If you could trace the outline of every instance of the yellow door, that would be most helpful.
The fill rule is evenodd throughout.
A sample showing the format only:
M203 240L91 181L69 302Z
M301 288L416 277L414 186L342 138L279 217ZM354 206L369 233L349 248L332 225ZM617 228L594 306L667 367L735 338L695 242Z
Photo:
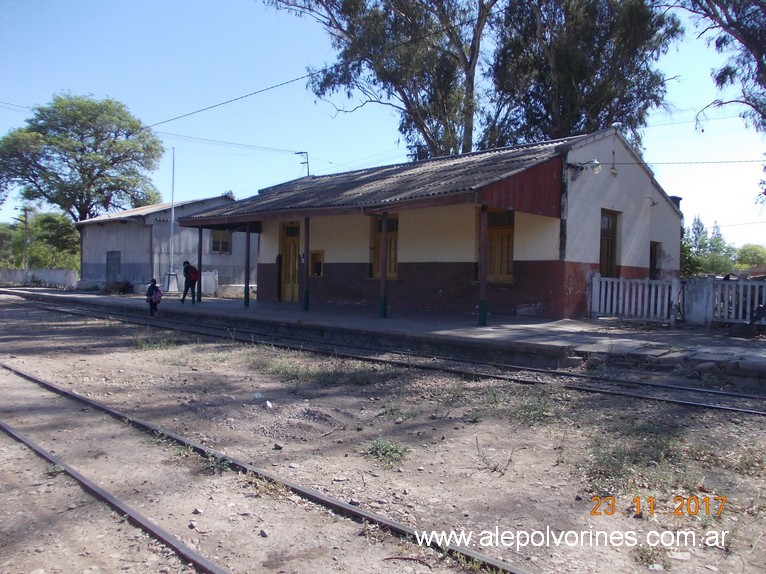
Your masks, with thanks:
M297 302L299 299L299 276L300 254L300 224L292 222L290 223L282 224L282 232L281 251L282 257L281 280L281 301Z

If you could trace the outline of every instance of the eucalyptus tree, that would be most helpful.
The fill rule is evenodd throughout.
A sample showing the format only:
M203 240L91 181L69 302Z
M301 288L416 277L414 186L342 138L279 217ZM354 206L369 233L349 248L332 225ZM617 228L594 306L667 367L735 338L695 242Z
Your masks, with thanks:
M472 151L474 142L474 124L478 108L476 88L485 32L497 0L266 0L271 6L314 19L326 29L337 52L337 61L320 69L311 69L310 88L318 98L326 98L339 92L350 98L359 98L357 105L341 111L351 111L371 103L389 106L398 112L400 132L417 157L447 155Z
M505 6L502 23L494 28L494 43L496 47L490 74L492 84L481 147L494 147L557 138L591 132L619 122L635 144L640 145L640 129L646 125L648 110L663 105L666 78L656 67L656 62L683 32L679 19L651 0L510 0Z
M700 36L707 36L719 53L728 54L729 58L722 67L712 72L712 76L718 88L723 89L729 86L737 86L738 95L722 100L716 100L712 105L721 106L731 104L737 104L745 107L743 117L759 131L766 132L766 1L760 0L681 0L680 4L697 17L701 29Z
M4 198L10 190L17 189L23 201L57 207L75 222L94 217L105 212L155 203L161 199L147 174L157 168L164 150L160 141L151 130L130 114L125 105L112 99L97 100L85 96L56 95L50 104L36 107L24 127L11 131L0 140L0 195Z
M766 0L680 0L679 4L698 17L698 22L702 28L700 35L707 37L719 53L728 54L729 58L722 67L712 72L713 81L721 91L732 85L739 93L729 98L715 100L711 105L716 106L738 105L744 108L740 115L759 132L766 133ZM761 202L766 202L766 180L761 180L762 193L759 198Z

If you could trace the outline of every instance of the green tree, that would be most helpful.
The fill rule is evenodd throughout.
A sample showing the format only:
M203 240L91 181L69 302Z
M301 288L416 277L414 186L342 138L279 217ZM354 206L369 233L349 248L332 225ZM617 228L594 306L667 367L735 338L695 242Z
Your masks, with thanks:
M362 100L350 112L372 102L389 106L399 111L399 129L416 159L471 151L478 138L481 148L588 132L620 121L639 143L638 129L645 125L647 109L661 105L665 92L663 75L650 67L681 32L678 20L650 0L472 0L267 0L268 5L316 20L328 33L337 52L337 62L320 70L312 70L309 86L320 99L339 93ZM496 63L488 70L493 58L484 44L497 44ZM483 135L475 137L477 118L484 118ZM478 82L487 75L494 84L481 90Z
M0 223L0 268L13 268L15 265L13 253L13 226L8 223Z
M766 267L766 246L755 244L744 244L737 251L737 263L743 268L748 269L754 267Z
M688 233L690 245L691 253L696 256L709 252L709 241L708 232L706 228L699 217L700 216L695 216L691 227Z
M61 214L51 213L34 215L30 223L30 241L28 259L30 268L55 269L75 269L79 267L80 239L77 229L69 218Z
M691 275L701 272L705 273L724 274L731 272L735 267L735 261L737 257L737 249L731 244L727 243L716 222L711 235L698 216L695 216L690 229L685 229L682 238L682 274Z
M728 258L733 265L733 263L737 256L737 250L735 246L726 242L725 238L723 236L717 223L715 223L709 241L709 252Z
M10 132L0 140L0 195L4 198L11 189L18 189L24 201L58 207L75 222L94 217L105 212L155 203L160 200L160 196L146 173L157 168L164 150L160 141L150 130L130 114L124 105L112 99L98 100L83 96L57 95L49 105L36 107L26 126Z
M732 259L723 254L713 252L709 252L700 256L699 259L703 272L718 275L724 275L730 273L735 269L735 265Z
M681 241L680 266L680 274L685 277L690 277L702 272L702 264L699 257L694 253L690 236L690 230L683 229Z
M730 55L729 59L721 68L712 72L713 79L720 90L730 86L736 86L739 92L737 96L731 99L714 101L712 105L721 106L732 104L743 105L747 108L741 115L759 131L766 132L766 2L758 0L681 0L680 4L697 17L702 29L701 35L706 35L719 53Z
M654 1L638 0L510 0L506 6L502 25L495 28L495 54L490 74L494 89L485 118L485 130L480 147L486 148L559 138L591 132L620 123L634 142L640 145L640 129L646 125L648 110L662 106L666 91L664 75L654 67L658 59L682 33L679 20Z
M11 234L9 243L10 257L7 262L9 268L23 268L24 254L26 249L27 268L34 269L79 269L80 236L72 221L65 215L58 213L36 213L30 210L30 215L26 225L23 219L9 226Z
M345 93L348 98L361 96L361 101L354 109L373 103L389 106L397 110L400 117L399 130L417 157L444 155L472 151L477 107L476 84L484 31L497 0L289 0L266 0L269 5L302 16L311 17L323 26L330 36L338 55L335 64L311 72L310 88L318 97L325 98L337 92Z

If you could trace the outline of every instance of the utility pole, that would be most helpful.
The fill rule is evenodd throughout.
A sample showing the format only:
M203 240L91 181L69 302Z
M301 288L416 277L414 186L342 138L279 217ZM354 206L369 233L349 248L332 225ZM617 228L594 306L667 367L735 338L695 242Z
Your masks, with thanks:
M307 169L307 176L310 176L310 172L309 161L308 152L304 151L300 152L295 152L295 155L303 155L305 159L305 161L300 163L303 165L306 165Z
M29 235L29 214L34 209L24 204L23 206L14 208L14 210L22 211L24 215L23 220L18 218L12 218L24 225L24 237L22 253L22 268L24 272L24 282L26 285L28 272L28 257Z

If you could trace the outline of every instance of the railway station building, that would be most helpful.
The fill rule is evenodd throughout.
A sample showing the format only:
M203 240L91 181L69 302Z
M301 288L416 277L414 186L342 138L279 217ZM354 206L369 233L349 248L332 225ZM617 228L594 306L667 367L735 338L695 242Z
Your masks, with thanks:
M235 200L230 194L217 197L191 201L157 204L106 214L76 223L81 235L81 277L78 288L103 287L116 284L130 284L138 292L143 292L151 279L155 277L165 290L175 291L179 285L183 289L183 277L179 279L183 261L198 258L200 249L207 263L208 275L202 280L202 286L210 295L222 285L245 283L245 262L242 255L247 250L244 245L245 237L241 234L233 235L225 231L206 231L202 233L178 226L178 219L200 212L233 204ZM258 237L254 237L251 251L256 257ZM175 274L171 282L168 277L171 268Z
M615 127L595 133L556 140L322 176L308 176L261 190L257 195L182 218L181 227L260 235L260 250L257 265L257 299L263 301L302 304L377 306L382 317L388 309L477 313L481 325L488 314L553 318L585 317L591 276L667 279L679 276L682 217L679 198L668 197L648 167ZM207 262L200 256L198 263L204 268Z

